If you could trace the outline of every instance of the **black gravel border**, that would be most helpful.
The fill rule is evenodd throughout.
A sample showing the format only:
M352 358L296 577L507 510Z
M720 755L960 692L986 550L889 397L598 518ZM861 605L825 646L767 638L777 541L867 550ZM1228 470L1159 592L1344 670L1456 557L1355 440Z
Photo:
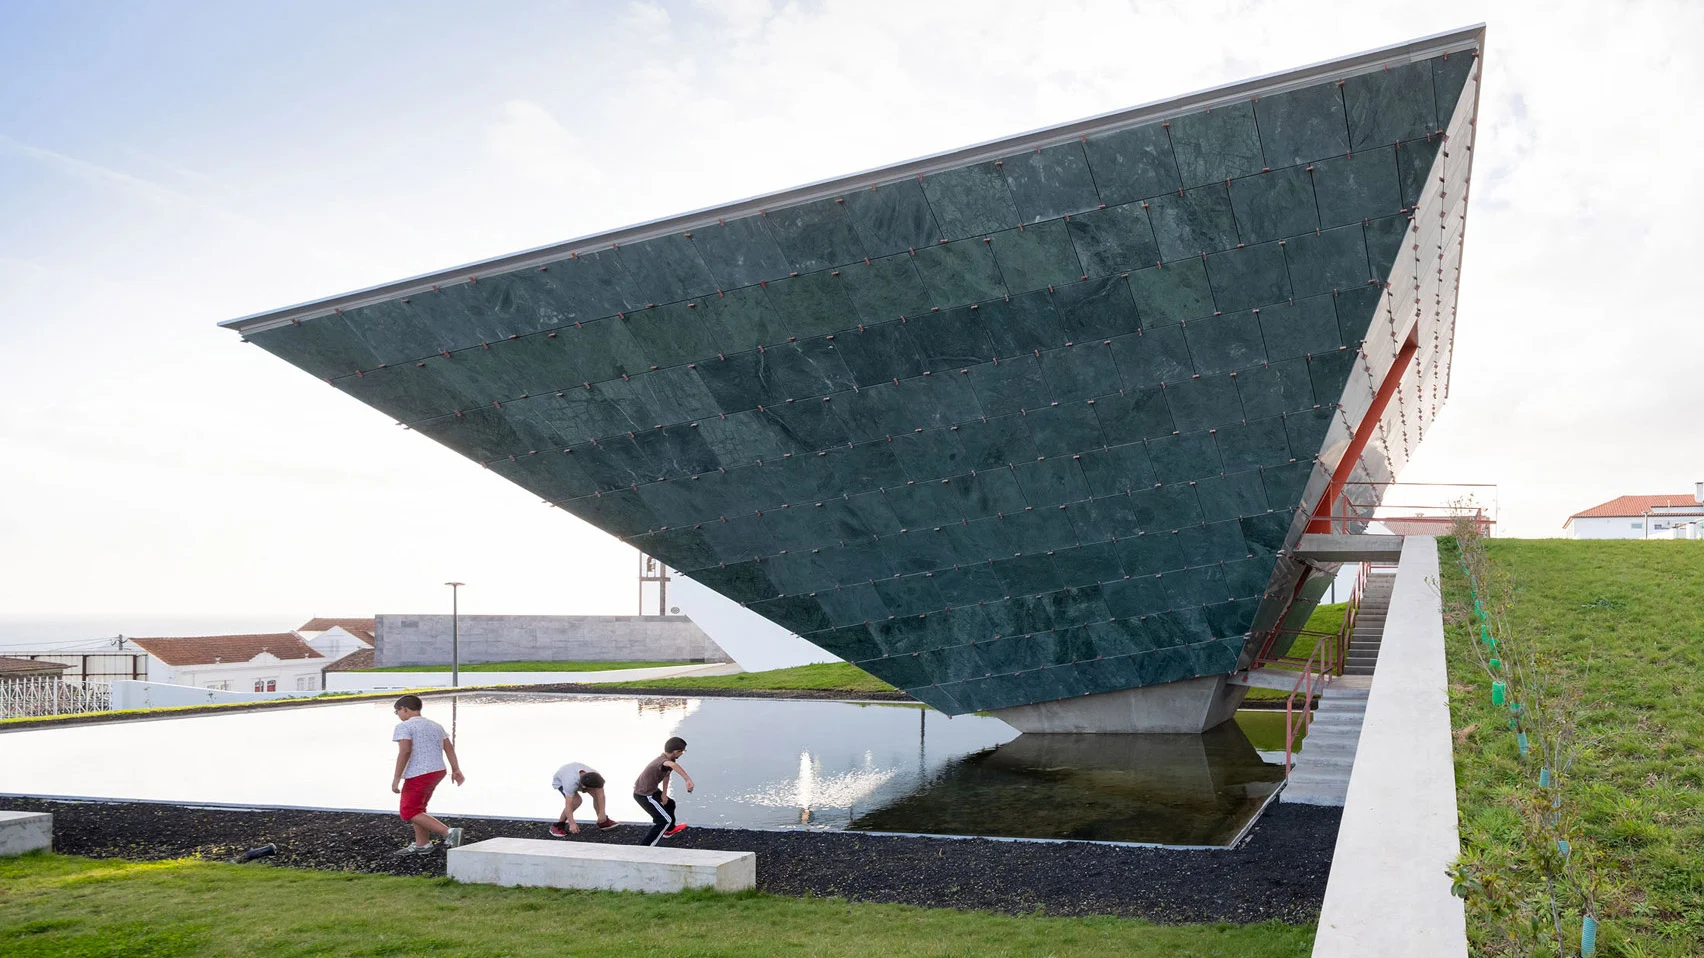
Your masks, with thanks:
M1001 912L1134 917L1165 924L1224 922L1242 924L1271 920L1308 924L1318 919L1342 810L1273 803L1238 848L1213 852L1077 843L864 835L844 832L798 832L692 828L669 842L680 847L752 851L758 856L758 888L767 893ZM404 857L392 854L410 838L409 828L393 815L310 810L203 808L154 803L0 799L0 808L53 813L55 850L65 854L145 860L181 857L224 859L269 842L278 846L276 855L242 867L284 866L403 875L442 876L444 853ZM544 822L454 817L447 823L466 827L468 842L501 836L548 839ZM633 843L642 835L642 826L630 824L605 832L585 828L577 841Z

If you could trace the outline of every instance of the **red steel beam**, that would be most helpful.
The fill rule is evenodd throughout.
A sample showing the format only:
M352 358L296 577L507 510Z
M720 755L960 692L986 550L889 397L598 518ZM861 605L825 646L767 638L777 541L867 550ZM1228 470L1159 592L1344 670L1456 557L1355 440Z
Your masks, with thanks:
M1375 431L1389 402L1395 395L1405 372L1418 351L1418 341L1411 336L1399 352L1329 482L1327 488L1318 503L1306 531L1310 533L1331 533L1330 505L1342 491L1360 457Z

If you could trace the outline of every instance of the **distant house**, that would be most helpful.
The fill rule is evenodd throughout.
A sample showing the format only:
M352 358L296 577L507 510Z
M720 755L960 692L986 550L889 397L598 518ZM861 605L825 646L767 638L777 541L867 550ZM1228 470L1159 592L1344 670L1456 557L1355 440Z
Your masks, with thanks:
M369 671L375 669L375 650L368 648L351 653L326 666L322 669L323 673ZM330 687L328 682L325 687Z
M1578 539L1629 539L1674 538L1704 539L1704 483L1699 483L1692 495L1622 496L1570 516L1563 527L1570 537Z
M30 678L59 678L69 666L58 662L0 656L0 681L16 680Z
M215 636L131 638L129 642L148 654L148 681L236 691L316 691L323 688L322 668L327 658L294 632Z
M0 718L77 713L100 710L107 707L106 686L88 687L63 681L63 672L70 666L58 662L12 657L0 657Z
M298 627L294 632L328 660L336 661L356 652L374 649L376 625L374 618L327 618L315 617Z

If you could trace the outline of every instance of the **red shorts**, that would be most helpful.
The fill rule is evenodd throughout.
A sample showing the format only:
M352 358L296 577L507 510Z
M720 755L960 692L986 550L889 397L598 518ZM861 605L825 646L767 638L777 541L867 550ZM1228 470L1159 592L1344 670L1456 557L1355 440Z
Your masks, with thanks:
M400 817L406 822L426 812L428 803L437 785L442 781L446 774L444 769L404 779L401 792Z

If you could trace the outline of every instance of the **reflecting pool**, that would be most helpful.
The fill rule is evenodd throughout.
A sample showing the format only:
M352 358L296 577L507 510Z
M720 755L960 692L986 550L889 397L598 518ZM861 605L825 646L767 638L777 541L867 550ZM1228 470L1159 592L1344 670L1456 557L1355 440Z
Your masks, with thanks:
M630 796L630 783L670 735L689 742L683 762L698 786L690 796L676 781L681 820L697 825L756 828L806 828L1209 845L1232 841L1282 780L1282 767L1265 761L1236 722L1200 735L1091 736L1023 735L991 716L949 717L912 704L480 693L426 698L425 714L453 730L467 781L463 787L441 785L431 807L440 814L544 819L558 814L562 802L549 783L554 770L567 761L585 762L608 777L608 813L622 821L646 820ZM389 737L395 722L388 701L360 702L0 733L0 793L385 811L396 807L389 783L396 750Z

